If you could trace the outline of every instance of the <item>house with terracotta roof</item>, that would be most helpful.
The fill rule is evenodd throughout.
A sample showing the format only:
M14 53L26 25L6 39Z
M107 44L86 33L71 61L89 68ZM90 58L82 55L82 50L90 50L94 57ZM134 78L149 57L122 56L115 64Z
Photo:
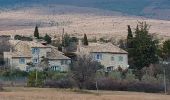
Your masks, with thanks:
M119 68L120 66L123 69L127 69L129 67L128 62L128 52L127 52L124 50L110 43L91 43L87 46L81 45L81 42L79 42L79 45L77 49L77 54L80 55L88 55L92 57L93 59L94 60L99 62L105 67L106 71L111 71Z
M58 71L67 71L69 70L69 66L71 62L71 59L67 57L55 47L48 45L43 44L39 42L33 41L26 41L14 40L10 40L10 43L12 47L10 51L11 52L4 52L4 59L5 61L10 67L26 71L31 67L27 64L30 63L31 63L37 67L41 68L40 64L43 59L46 58L48 61L47 68L48 66L51 70Z

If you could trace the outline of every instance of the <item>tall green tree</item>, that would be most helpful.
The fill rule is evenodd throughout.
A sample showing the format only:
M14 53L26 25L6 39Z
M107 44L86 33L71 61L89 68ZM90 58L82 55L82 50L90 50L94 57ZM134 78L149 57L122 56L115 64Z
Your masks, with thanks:
M87 46L88 45L88 41L86 33L85 35L84 33L83 44Z
M70 35L66 33L67 34L64 34L62 41L62 46L64 47L68 47L70 45L70 41L71 39Z
M134 46L132 51L133 53L132 57L133 56L134 64L134 66L135 64L134 69L139 70L140 70L145 67L149 67L151 63L152 64L153 64L157 62L158 61L157 50L158 46L158 42L157 40L153 38L153 36L149 34L149 30L150 26L144 22L139 22L139 27L138 25L135 31L135 36L133 40L133 46Z
M126 49L128 52L128 62L130 66L130 68L133 68L134 67L134 63L133 60L134 62L133 57L133 47L134 49L133 42L133 37L134 39L130 25L126 26L128 27L128 33L127 38Z
M48 43L46 44L50 44L52 42L51 38L47 33L44 37L44 40Z
M133 46L132 47L133 43L133 36L132 31L130 25L128 25L128 29L127 42L127 46L128 48L132 48Z
M35 36L38 40L39 38L39 33L38 26L36 26L35 29L34 34L34 38Z
M170 58L170 39L168 40L167 40L163 42L162 53L162 58L165 59L165 60Z

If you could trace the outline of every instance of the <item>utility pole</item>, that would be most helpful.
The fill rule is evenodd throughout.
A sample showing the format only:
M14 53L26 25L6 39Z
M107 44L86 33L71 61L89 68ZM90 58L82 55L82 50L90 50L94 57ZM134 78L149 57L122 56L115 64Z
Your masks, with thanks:
M37 86L38 80L38 74L39 62L39 51L37 47L38 52L37 50L38 56L36 69L36 75L35 78L36 76L35 82L35 86Z
M62 41L63 43L61 44L65 44L64 41L65 43L64 38L65 29L63 27L62 34Z
M98 80L96 80L96 85L97 93L99 93L98 84Z
M161 63L165 66L163 66L164 70L163 69L164 79L164 90L165 96L167 94L167 90L166 77L166 67L168 66L169 62L164 61Z
M165 94L167 94L167 90L166 79L166 70L164 66L164 90Z

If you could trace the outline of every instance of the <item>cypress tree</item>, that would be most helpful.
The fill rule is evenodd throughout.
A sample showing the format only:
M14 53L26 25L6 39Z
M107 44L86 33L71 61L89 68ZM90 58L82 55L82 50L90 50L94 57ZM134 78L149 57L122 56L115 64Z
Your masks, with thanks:
M134 66L133 53L133 46L134 48L133 43L133 36L132 31L130 25L126 26L128 27L128 31L127 40L127 45L126 45L128 53L128 62L130 66L130 68L133 68Z
M88 45L88 41L86 33L85 35L84 33L83 44L87 46Z
M128 25L128 29L127 42L127 48L132 48L133 46L132 47L133 43L133 36L132 31L130 25Z
M128 37L126 38L133 38L133 36L132 31L130 25L128 25Z
M38 40L39 39L39 35L38 26L36 26L35 29L34 34L34 38L35 36Z

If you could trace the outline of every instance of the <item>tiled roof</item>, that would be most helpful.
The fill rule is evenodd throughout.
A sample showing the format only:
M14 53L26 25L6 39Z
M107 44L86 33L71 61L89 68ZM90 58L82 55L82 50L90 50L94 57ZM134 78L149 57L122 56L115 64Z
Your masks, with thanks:
M25 41L13 40L11 41L10 39L10 42L14 48L12 51L12 57L31 57L31 50L29 44Z
M49 46L44 45L39 42L33 41L28 41L14 40L10 40L10 42L13 46L17 47L15 46L19 46L28 45L31 49L32 47L45 48L49 48Z
M65 60L69 59L67 60L71 59L63 55L63 53L59 51L55 48L52 48L50 53L49 51L47 54L47 58L51 60L61 59Z
M23 58L21 57L26 58L31 58L31 57L30 53L24 53L24 54L21 52L13 52L12 54L12 58Z
M94 52L98 53L96 52L103 53L114 53L121 54L125 54L129 53L124 50L110 43L105 43L101 44L97 43L91 43L87 46L82 46L81 49L83 49L87 50L87 51L92 53L92 52L96 53Z
M10 43L15 47L12 53L12 57L14 58L23 57L30 57L30 58L32 57L32 53L31 49L32 47L45 48L51 48L51 52L47 52L47 58L52 60L57 59L71 59L65 56L64 55L63 53L58 51L56 47L51 46L47 45L42 45L42 44L38 42L30 41L29 42L27 41L14 40L10 40Z

